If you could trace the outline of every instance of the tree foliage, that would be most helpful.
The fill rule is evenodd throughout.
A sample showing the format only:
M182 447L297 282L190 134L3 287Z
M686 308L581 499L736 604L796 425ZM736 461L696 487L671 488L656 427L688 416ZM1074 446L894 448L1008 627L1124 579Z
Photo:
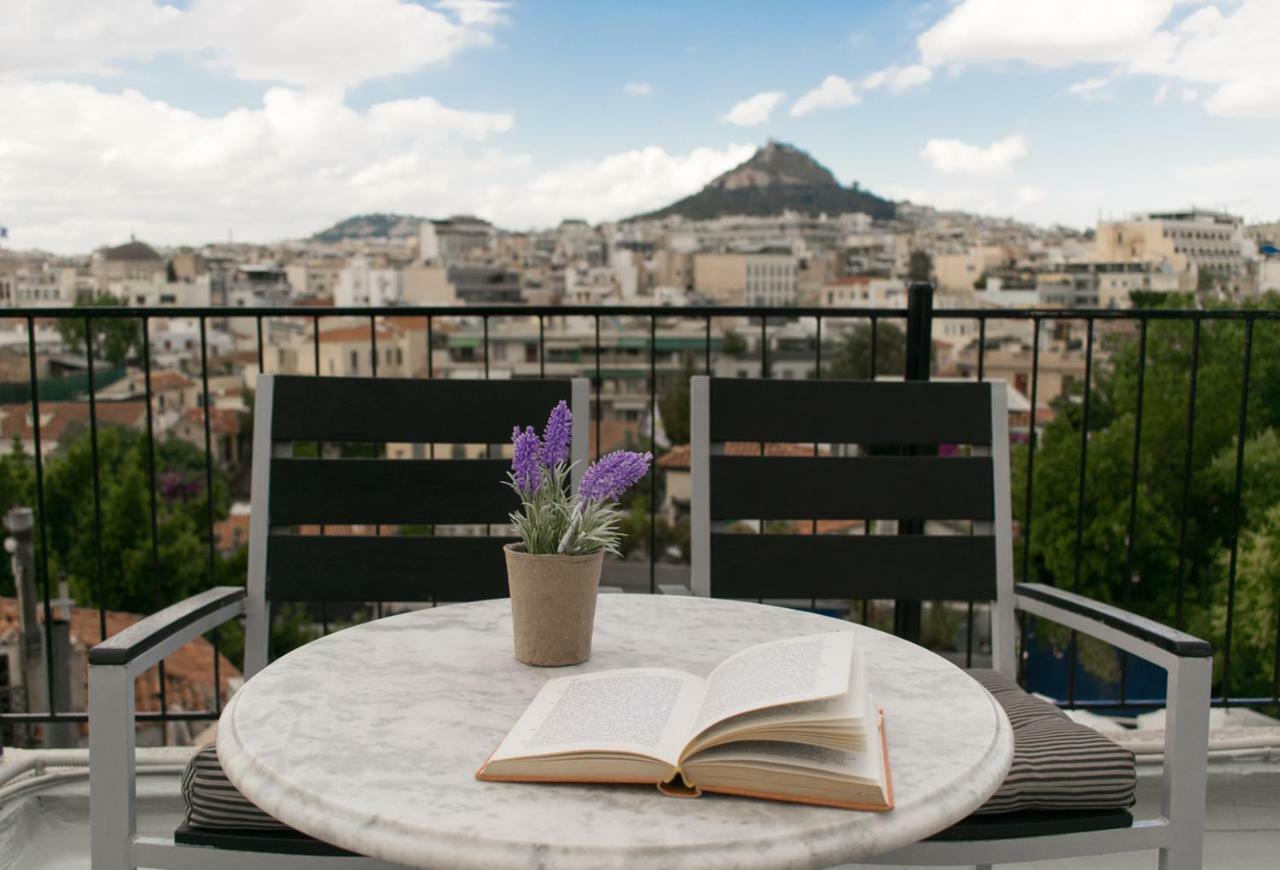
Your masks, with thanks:
M95 532L92 447L87 429L73 435L44 463L46 520L50 577L67 576L73 597L81 605L144 613L208 587L208 509L203 452L181 439L158 441L155 450L157 493L155 556L153 560L145 435L115 426L102 426L98 432L101 540ZM36 506L31 457L17 452L0 459L0 502L6 510L15 505ZM226 481L215 468L213 498L215 520L226 515L228 500ZM7 560L0 575L0 587L12 595L13 583ZM101 581L98 569L99 547L102 555Z
M867 379L871 376L872 332L870 324L858 324L839 341L830 352L830 361L823 376L833 379ZM900 375L905 371L906 351L906 335L896 324L879 322L876 325L875 348L875 373L881 375Z
M142 335L140 322L132 318L101 317L93 320L95 354L117 366L141 349ZM85 320L81 318L59 318L57 327L64 343L70 349L85 353L87 329ZM76 308L113 307L122 306L124 301L107 293L96 296L82 296L75 301Z
M1187 442L1193 327L1188 321L1152 321L1148 326L1137 485L1131 490L1139 371L1137 330L1122 329L1102 335L1090 400L1081 545L1077 551L1076 536L1083 413L1079 398L1060 404L1058 416L1040 432L1035 455L1028 579L1051 582L1205 636L1220 652L1224 647L1229 555L1235 524L1236 438L1244 377L1244 323L1238 320L1205 320L1201 328L1191 449ZM1260 606L1243 607L1237 596L1232 637L1231 690L1270 693L1271 668L1250 671L1251 662L1264 661L1273 647L1259 646L1261 638L1274 636L1278 619L1266 555L1275 529L1270 511L1280 498L1280 323L1258 320L1252 336L1240 507L1241 549L1236 587L1238 597L1247 588ZM1025 526L1026 449L1013 457L1015 519ZM1135 511L1131 566L1128 536L1131 506ZM1280 298L1272 297L1258 304L1280 308ZM1183 470L1189 462L1190 476L1185 492ZM1022 567L1022 537L1015 564Z
M912 250L909 256L907 280L914 282L927 282L933 280L933 259L925 250Z
M664 430L671 444L688 444L690 437L689 425L691 404L690 391L690 379L697 373L692 356L687 356L680 372L676 377L666 379L658 397L658 405Z

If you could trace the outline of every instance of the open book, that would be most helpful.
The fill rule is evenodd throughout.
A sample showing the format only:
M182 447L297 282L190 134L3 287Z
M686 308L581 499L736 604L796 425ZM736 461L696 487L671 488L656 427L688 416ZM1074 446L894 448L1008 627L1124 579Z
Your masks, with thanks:
M485 781L654 783L666 794L692 797L706 791L865 810L888 810L894 804L881 714L870 697L864 655L850 632L840 631L765 643L742 650L720 663L706 679L680 671L654 668L619 669L549 680L475 776Z

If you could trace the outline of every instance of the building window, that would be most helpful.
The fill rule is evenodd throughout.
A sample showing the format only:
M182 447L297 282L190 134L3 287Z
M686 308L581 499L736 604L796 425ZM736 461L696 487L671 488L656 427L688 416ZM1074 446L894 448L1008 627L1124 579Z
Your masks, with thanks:
M358 372L359 364L358 352L353 349L350 353L350 366L352 373Z

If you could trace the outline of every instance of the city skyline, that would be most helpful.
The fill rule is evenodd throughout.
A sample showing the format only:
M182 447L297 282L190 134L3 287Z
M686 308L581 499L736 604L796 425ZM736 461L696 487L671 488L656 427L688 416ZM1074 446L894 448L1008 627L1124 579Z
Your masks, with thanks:
M262 242L307 235L354 213L385 211L437 217L466 211L515 230L551 225L563 218L611 220L668 204L743 161L769 137L793 142L832 169L836 177L892 199L1045 223L1091 226L1099 215L1198 205L1225 208L1254 220L1275 218L1280 192L1273 142L1280 131L1280 77L1268 52L1280 37L1280 4L1273 0L1209 3L1168 0L1011 4L991 0L909 3L734 5L732 16L711 5L588 6L460 0L315 4L133 0L93 3L19 2L0 22L0 106L13 122L0 126L0 225L10 229L9 247L79 253L136 236L161 245L235 239Z

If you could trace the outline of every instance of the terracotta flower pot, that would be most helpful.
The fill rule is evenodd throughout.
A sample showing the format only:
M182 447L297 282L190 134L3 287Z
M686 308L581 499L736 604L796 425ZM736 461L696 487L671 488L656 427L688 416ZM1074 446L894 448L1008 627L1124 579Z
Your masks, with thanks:
M581 663L590 658L595 613L603 556L602 552L586 555L531 555L524 552L522 544L509 544L504 547L512 609L515 657L522 663L537 666L563 666Z

